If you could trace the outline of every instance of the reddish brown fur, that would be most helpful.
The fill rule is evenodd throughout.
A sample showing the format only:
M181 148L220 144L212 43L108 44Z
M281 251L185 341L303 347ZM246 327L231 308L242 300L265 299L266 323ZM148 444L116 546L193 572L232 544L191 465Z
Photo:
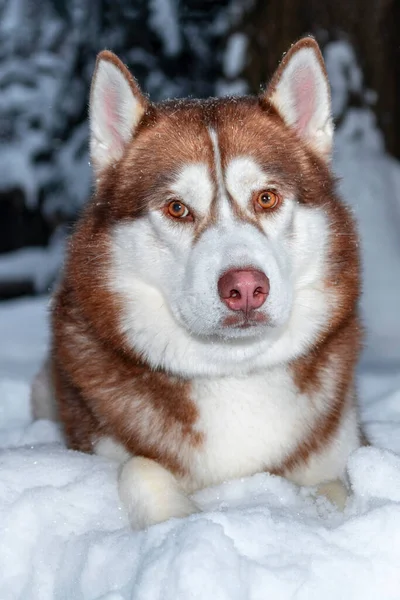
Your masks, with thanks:
M342 416L348 391L353 384L353 375L360 345L360 330L357 314L359 287L359 267L356 232L349 211L338 201L328 165L287 128L268 100L268 93L258 98L252 98L199 101L172 101L156 106L143 99L146 111L135 136L122 158L103 173L94 197L85 212L71 241L63 282L56 295L53 313L53 373L60 413L70 447L90 452L93 444L101 435L111 435L133 453L155 459L174 472L183 474L182 449L202 445L202 435L195 431L197 410L190 398L191 383L160 371L155 371L128 347L118 327L119 300L105 285L109 263L110 227L118 221L138 218L150 209L162 209L165 203L165 192L174 173L186 162L204 162L214 169L212 148L207 126L216 130L222 151L221 159L223 168L234 156L247 155L278 177L282 191L294 193L303 205L323 206L331 221L330 268L326 283L337 300L332 319L313 349L292 364L294 378L300 393L320 389L328 358L338 356L336 403L329 414L322 419L283 464L276 466L275 472L282 473L307 460L333 437ZM213 209L205 220L194 218L195 241L216 217ZM242 211L235 207L237 218L243 218ZM138 95L136 83L131 78L131 84ZM274 77L270 90L277 84ZM257 213L252 222L262 217Z
M190 400L190 382L179 380L162 372L153 371L137 357L127 356L120 347L99 338L95 330L77 307L75 294L66 284L57 292L53 323L54 345L53 372L61 419L64 424L68 443L73 448L91 452L93 443L104 435L110 435L120 441L131 453L155 459L173 472L185 474L179 456L186 442L195 446L201 443L202 435L192 429L197 417L196 408ZM140 422L145 414L144 425Z
M282 475L307 462L311 455L319 451L330 442L336 433L341 420L347 408L348 399L354 387L354 372L360 348L360 328L358 319L356 315L350 315L350 318L324 338L316 346L313 352L294 361L292 366L295 382L301 393L317 391L323 387L324 370L333 358L335 362L335 377L336 383L335 400L328 414L322 416L310 431L308 437L304 439L286 459L281 465L273 470L274 474Z

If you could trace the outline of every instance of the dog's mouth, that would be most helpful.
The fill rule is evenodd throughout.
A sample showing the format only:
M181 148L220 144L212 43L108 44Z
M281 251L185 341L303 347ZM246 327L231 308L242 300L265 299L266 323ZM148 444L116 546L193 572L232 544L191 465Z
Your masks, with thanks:
M241 314L230 315L225 318L222 323L222 328L232 328L245 330L246 329L255 328L267 325L269 320L267 314L255 311L251 311L247 314L240 311Z

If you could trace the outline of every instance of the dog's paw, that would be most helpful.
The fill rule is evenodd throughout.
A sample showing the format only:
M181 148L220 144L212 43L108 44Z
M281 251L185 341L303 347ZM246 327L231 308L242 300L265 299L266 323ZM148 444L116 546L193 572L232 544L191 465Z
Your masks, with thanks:
M171 518L182 518L199 511L198 507L190 500L180 488L174 475L154 461L143 457L133 457L124 464L121 470L119 478L119 492L121 500L128 512L131 525L135 529L141 529L167 520Z

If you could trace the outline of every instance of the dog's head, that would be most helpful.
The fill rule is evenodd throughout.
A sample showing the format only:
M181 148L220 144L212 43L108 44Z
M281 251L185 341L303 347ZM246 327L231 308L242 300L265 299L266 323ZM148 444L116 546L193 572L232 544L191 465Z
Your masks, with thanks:
M184 375L244 372L262 365L290 360L315 344L319 337L354 308L358 291L356 238L350 216L335 195L329 164L333 136L329 87L320 50L313 38L306 38L294 45L284 58L266 91L258 97L171 101L156 105L149 102L125 67L111 52L100 53L92 85L90 109L91 135L91 157L96 179L96 193L88 212L93 246L100 256L89 268L96 271L95 262L102 264L101 287L118 302L114 323L126 343L153 364ZM93 284L90 294L100 294ZM103 307L101 320L107 321Z

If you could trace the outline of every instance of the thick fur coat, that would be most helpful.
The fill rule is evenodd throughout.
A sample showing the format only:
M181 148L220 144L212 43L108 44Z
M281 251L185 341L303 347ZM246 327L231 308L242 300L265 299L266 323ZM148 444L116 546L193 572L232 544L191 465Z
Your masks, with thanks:
M70 448L97 453L121 460L119 491L134 527L142 527L175 516L183 516L197 510L189 495L199 488L262 471L284 476L301 485L320 485L340 496L348 455L361 444L354 378L361 337L357 307L360 287L357 235L351 214L338 197L330 165L333 129L331 119L329 86L319 48L313 38L305 38L289 49L266 91L257 97L170 101L152 105L119 59L107 51L99 55L90 96L91 156L96 181L94 194L71 239L63 277L54 298L52 312L53 337L50 366L58 410Z

